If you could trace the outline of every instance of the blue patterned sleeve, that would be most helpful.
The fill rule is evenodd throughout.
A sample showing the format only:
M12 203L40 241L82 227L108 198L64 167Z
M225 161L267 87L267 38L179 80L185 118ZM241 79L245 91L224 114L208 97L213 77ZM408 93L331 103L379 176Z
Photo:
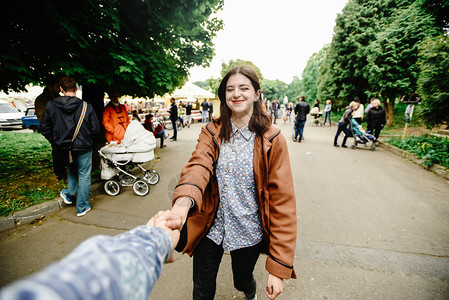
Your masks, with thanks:
M107 236L95 236L82 243L64 259L29 277L12 284L0 291L0 299L98 299L148 299L153 287L161 273L163 264L169 257L172 251L172 243L169 235L161 228L144 226L140 226L134 229L113 237Z

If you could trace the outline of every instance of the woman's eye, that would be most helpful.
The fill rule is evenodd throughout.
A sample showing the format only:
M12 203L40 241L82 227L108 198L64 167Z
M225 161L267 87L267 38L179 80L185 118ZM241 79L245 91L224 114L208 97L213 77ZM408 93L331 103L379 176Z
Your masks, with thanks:
M233 92L233 89L226 89L226 92Z

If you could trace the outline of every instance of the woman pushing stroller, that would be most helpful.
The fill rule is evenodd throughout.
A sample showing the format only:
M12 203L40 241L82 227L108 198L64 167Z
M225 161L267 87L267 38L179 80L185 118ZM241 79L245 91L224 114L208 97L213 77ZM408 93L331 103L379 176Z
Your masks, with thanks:
M343 115L338 124L338 128L334 139L334 145L335 147L339 147L338 143L337 143L339 135L340 135L343 131L345 135L343 139L342 146L342 147L347 148L346 144L347 138L352 135L349 131L348 126L350 124L353 114L358 108L360 104L359 102L353 101L345 108L345 111Z

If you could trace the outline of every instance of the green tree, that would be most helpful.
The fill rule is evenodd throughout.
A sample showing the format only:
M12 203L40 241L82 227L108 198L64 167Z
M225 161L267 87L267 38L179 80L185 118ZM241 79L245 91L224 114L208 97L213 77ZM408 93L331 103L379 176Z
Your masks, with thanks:
M420 55L419 66L421 70L420 76L418 81L419 85L419 93L423 101L425 108L421 114L424 118L425 123L429 128L441 124L449 124L449 37L446 35L432 38L428 38L420 45Z
M364 49L375 36L375 28L378 21L382 16L375 4L379 1L369 1L349 0L348 4L344 7L342 13L337 16L333 39L326 56L318 79L319 85L318 95L323 96L326 98L338 99L344 106L356 96L363 100L366 98L364 92L369 89L368 82L364 75L364 69L367 63Z
M14 1L8 4L8 13L1 18L2 33L0 39L2 45L0 59L0 90L23 90L28 83L40 83L48 74L61 73L74 75L83 87L83 97L90 100L95 99L101 111L104 91L113 88L124 94L136 96L146 96L161 95L171 91L185 82L190 67L201 65L206 66L214 55L212 39L222 27L222 21L208 17L222 7L224 0L127 0L70 0L64 1L45 0L41 1Z
M235 59L237 60L230 60L227 64L223 62L222 65L221 76L222 78L233 68L237 66L242 66L244 65L253 67L257 74L259 78L259 80L263 80L263 76L260 70L253 62L240 59Z
M283 99L287 94L288 85L284 82L280 80L276 80L262 79L261 81L261 85L263 96L264 94L264 99L267 99L271 101L276 98L280 100L281 104L283 100Z
M295 75L292 81L288 86L286 94L288 97L289 102L297 103L295 102L299 101L299 98L302 93L302 81L296 76Z
M420 43L425 37L435 35L437 31L433 20L430 14L414 0L350 0L337 19L333 39L321 68L318 80L318 95L337 100L337 106L345 106L353 97L357 96L364 101L370 96L376 96L382 99L388 115L388 125L392 125L395 99L403 93L409 93L416 89L419 70L416 64L418 57L418 48Z
M202 89L209 90L210 88L209 83L208 85L207 81L196 81L192 83L194 84L202 88Z
M368 81L371 91L377 92L383 100L388 116L388 125L393 125L393 112L395 100L401 95L410 93L416 91L417 87L417 81L420 71L418 64L417 66L418 54L418 48L422 40L428 36L434 36L437 32L433 18L415 3L409 6L397 9L391 15L390 19L382 25L380 31L377 32L375 37L366 49L368 63L365 69L365 75Z
M218 79L210 78L211 79L207 79L206 81L210 87L211 91L212 92L216 95L218 95L218 89L221 82L221 80L219 77Z
M307 101L311 103L317 98L318 90L318 78L320 71L320 67L323 63L329 46L325 45L319 52L313 54L308 60L306 66L303 71L302 76L302 85L303 95L305 95Z

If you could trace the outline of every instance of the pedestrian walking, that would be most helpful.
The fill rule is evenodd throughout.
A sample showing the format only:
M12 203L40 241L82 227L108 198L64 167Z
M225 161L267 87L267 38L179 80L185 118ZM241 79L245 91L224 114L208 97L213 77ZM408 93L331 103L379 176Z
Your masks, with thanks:
M54 75L50 75L45 79L44 83L46 87L45 87L43 91L36 99L34 103L35 109L35 113L38 120L40 122L42 121L42 117L47 103L57 97L59 97L60 87L59 81L58 77Z
M347 138L351 135L349 131L347 126L350 124L351 118L353 118L353 114L359 107L360 103L355 101L352 101L349 106L346 107L343 115L338 124L338 126L336 134L334 138L334 145L335 147L339 147L338 143L337 143L339 135L340 135L343 131L345 135L343 139L342 146L342 147L347 148L346 144Z
M375 136L376 140L378 139L381 131L385 125L386 123L386 114L385 110L379 105L381 104L379 99L373 99L371 102L371 106L366 115L367 125L367 131L371 131L371 133Z
M202 123L206 123L207 122L208 114L209 105L207 101L205 100L201 103L202 111Z
M331 100L327 100L326 103L326 105L324 111L324 115L325 113L324 119L323 126L325 125L327 120L329 120L329 126L332 126L331 121L330 115L331 115L332 104Z
M177 139L177 127L178 113L178 109L177 107L175 98L172 98L170 99L171 105L169 109L170 118L173 128L173 135L170 139L174 141L178 140Z
M211 122L213 117L213 104L209 98L208 103L208 110L209 118L209 122Z
M310 105L305 101L305 97L303 94L300 98L300 100L296 105L294 111L296 115L295 120L295 128L294 126L295 132L293 140L294 141L301 142L303 139L303 134L306 121L307 117L307 115L310 111Z
M285 138L279 129L271 123L270 117L264 112L260 98L261 90L257 74L251 67L241 66L230 70L220 84L218 91L220 102L220 117L202 128L195 151L182 172L173 196L173 207L171 211L161 212L155 219L166 219L169 227L173 229L185 227L188 233L180 246L183 252L193 256L193 278L194 284L193 299L214 299L217 273L224 251L230 251L231 257L234 286L245 295L245 299L256 299L256 282L253 275L254 267L261 252L267 253L265 268L269 272L266 287L266 296L274 300L284 289L283 279L296 278L293 264L297 231L295 197L289 156Z
M271 110L273 119L273 123L276 124L277 122L280 105L279 100L275 98L271 104L272 105Z
M361 105L360 99L357 97L355 97L354 100L355 102L359 103L359 104L358 108L354 111L353 116L353 117L357 122L360 126L362 123L362 122L364 115L364 107L362 103Z
M288 118L289 124L293 123L291 121L291 117L293 110L293 103L291 102L289 102L286 109L286 113Z
M189 102L188 101L185 108L186 110L186 122L189 129L190 127L192 118L191 114L192 110L192 104Z
M91 184L92 154L93 142L94 136L98 134L100 130L99 122L92 106L88 103L76 97L77 86L74 78L70 76L63 76L60 82L62 93L65 95L49 101L44 112L41 127L42 133L47 140L59 150L57 158L53 163L61 166L68 167L68 188L62 190L60 194L66 204L71 205L76 198L77 216L83 216L92 208L89 204L89 192Z

